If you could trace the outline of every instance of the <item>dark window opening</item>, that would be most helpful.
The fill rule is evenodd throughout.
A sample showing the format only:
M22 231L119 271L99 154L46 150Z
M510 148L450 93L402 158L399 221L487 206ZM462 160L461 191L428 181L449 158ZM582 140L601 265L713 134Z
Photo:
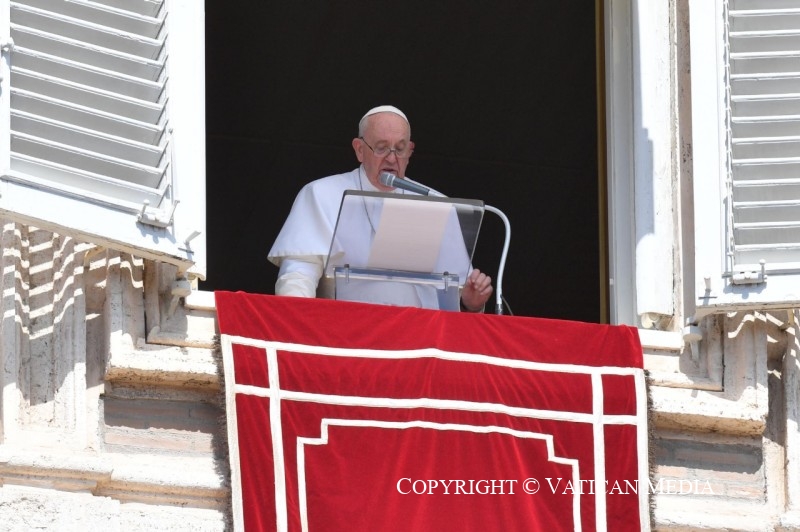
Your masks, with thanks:
M200 288L273 293L277 270L265 257L302 185L316 178L351 170L358 165L350 146L360 116L373 105L394 104L408 114L416 147L407 175L454 197L477 198L504 211L512 223L512 241L502 290L514 314L599 322L601 314L598 190L595 3L576 0L557 2L410 2L401 4L372 0L345 4L317 0L303 3L250 1L236 4L207 0L207 197L208 278ZM500 220L487 211L473 264L496 278L504 230Z

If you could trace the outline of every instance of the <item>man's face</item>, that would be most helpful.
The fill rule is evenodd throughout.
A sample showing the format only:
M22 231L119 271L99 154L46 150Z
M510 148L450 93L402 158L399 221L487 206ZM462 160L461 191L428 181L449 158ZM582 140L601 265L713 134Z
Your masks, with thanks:
M413 144L410 140L410 129L408 123L401 117L393 113L385 112L370 116L362 139L353 139L353 146L358 160L363 164L367 177L374 186L380 190L388 191L393 189L379 183L378 177L381 172L389 172L401 178L405 176L406 168L410 159L397 157L394 150L381 157L375 155L373 151L383 148L402 150L407 147L413 148Z

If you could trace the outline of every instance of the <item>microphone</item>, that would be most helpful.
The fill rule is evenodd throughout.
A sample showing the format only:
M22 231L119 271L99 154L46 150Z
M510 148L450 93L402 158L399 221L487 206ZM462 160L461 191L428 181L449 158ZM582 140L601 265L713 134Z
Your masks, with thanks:
M426 196L433 192L428 188L419 184L400 178L395 175L388 172L381 172L379 176L379 182L385 186L403 189L412 192Z

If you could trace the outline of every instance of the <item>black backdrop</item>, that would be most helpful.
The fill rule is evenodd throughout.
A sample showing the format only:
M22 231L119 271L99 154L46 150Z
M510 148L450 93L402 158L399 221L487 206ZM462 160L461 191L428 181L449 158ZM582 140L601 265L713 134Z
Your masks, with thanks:
M200 287L272 294L277 270L265 258L301 185L315 178L351 170L357 165L350 143L363 113L374 105L395 104L409 116L416 148L407 175L451 196L481 199L505 212L512 224L512 242L502 290L515 314L592 321L600 320L595 19L594 2L567 0L556 2L485 1L389 2L382 0L271 2L260 0L206 0L208 280ZM473 264L496 277L504 230L500 220L487 211Z

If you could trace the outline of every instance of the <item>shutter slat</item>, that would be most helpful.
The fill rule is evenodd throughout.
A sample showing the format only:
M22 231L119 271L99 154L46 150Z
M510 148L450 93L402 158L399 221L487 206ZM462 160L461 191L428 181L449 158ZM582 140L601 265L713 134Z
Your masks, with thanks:
M158 205L164 195L163 191L141 186L121 180L110 179L106 176L99 175L78 171L71 167L57 164L51 161L45 161L22 154L15 154L12 158L12 165L15 170L8 177L13 178L17 176L16 172L22 172L26 176L19 181L33 183L44 189L52 188L61 192L71 193L76 196L87 197L96 201L106 203L111 200L118 206L132 213L138 212L145 201L152 205ZM57 187L52 186L57 182Z
M75 18L83 20L90 20L100 25L128 33L132 33L152 38L158 38L162 25L162 21L156 18L88 1L60 0L19 0L19 3L27 6L44 10L71 18Z
M735 227L747 227L747 224L757 224L761 223L772 226L775 224L797 224L796 220L800 219L800 202L796 201L773 202L769 201L760 202L756 201L751 201L747 202L735 202L734 207L738 215Z
M17 3L11 3L11 19L16 25L34 28L68 38L82 41L120 52L152 59L157 59L163 51L163 38L156 39L108 28L90 21L72 18Z
M27 55L23 52L14 56L14 65L12 72L12 79L14 70L26 70L32 72L41 72L52 77L66 81L79 83L124 96L152 102L162 101L164 88L163 83L152 83L146 80L100 70L86 68L85 66L49 57Z
M164 146L154 146L144 143L132 142L126 139L103 134L97 132L18 111L13 111L11 117L11 130L64 145L68 144L78 148L118 159L127 160L140 164L155 167L161 166L164 156Z
M797 270L800 264L792 260L797 257L796 250L800 243L800 241L774 244L740 245L736 246L736 252L740 259L737 265L754 264L758 264L762 259L769 265L771 271L776 269L787 270Z
M74 106L58 100L43 97L19 90L13 90L11 96L13 109L40 116L45 116L57 121L75 124L80 127L139 142L155 145L160 143L164 136L164 125L150 124L103 113L91 109Z
M145 101L129 98L105 91L75 84L33 72L16 70L16 87L21 90L84 107L88 107L117 116L141 120L150 123L158 123L163 115L164 109L164 103L156 104Z
M749 96L745 98L736 99L732 103L732 112L737 117L773 116L777 116L784 113L790 115L800 115L800 94L796 95L765 95L758 97Z
M729 11L730 27L730 32L755 31L760 32L782 30L795 30L800 27L800 11L795 5L794 7L783 9L763 9L733 10Z
M33 159L49 161L93 174L112 176L118 179L147 187L158 188L165 173L165 168L159 168L142 165L128 160L122 160L72 146L49 141L20 132L12 130L11 147L13 153L25 155ZM16 170L12 162L11 169Z
M732 156L734 160L749 159L784 159L796 157L800 160L800 137L789 137L777 138L763 137L761 138L754 138L736 139L732 144Z
M794 164L800 162L800 157L781 157L765 158L752 158L732 159L732 167L736 170L742 166L763 166L762 170L767 171L767 165L783 165Z
M59 60L68 61L72 64L104 71L111 71L129 78L140 79L145 86L149 83L154 86L163 85L157 81L162 77L163 67L163 61L153 60L137 56L115 52L83 42L70 39L29 28L12 25L11 30L11 35L15 43L15 54L31 55L45 57L53 61ZM19 61L15 56L14 64Z
M778 73L771 75L737 75L731 76L731 88L735 94L777 94L800 93L800 72L792 72L788 73ZM800 64L797 69L800 70Z
M797 8L797 0L758 0L757 5L759 10L794 9L792 8ZM754 0L730 0L729 7L732 12L735 12L740 10L753 9Z
M774 118L760 116L754 117L739 118L731 123L733 137L734 141L743 138L756 138L757 134L766 137L788 137L800 133L800 115L795 116L789 116Z
M94 0L92 3L98 4L126 11L131 13L135 13L143 16L158 17L162 10L163 0Z
M798 62L800 59L800 54L773 54L745 55L732 60L730 66L732 75L767 75L779 73L794 74L798 73Z
M731 53L737 55L754 54L759 55L763 54L776 53L783 51L793 51L800 50L800 30L796 29L794 30L789 30L770 32L738 32L731 35ZM779 55L793 55L785 52Z
M763 180L765 181L774 180L790 180L800 175L800 160L796 159L790 159L779 163L766 163L739 161L733 161L732 167L733 173L732 179L734 186L734 190L738 183L750 181L755 182Z
M774 202L767 204L775 205L779 205L786 201L792 202L800 201L800 179L768 179L741 181L734 181L732 190L733 194L733 205L734 209L749 205L752 203L763 202ZM777 197L785 198L783 199L773 199Z
M790 170L783 179L772 179L768 178L747 180L743 179L733 181L734 190L746 190L750 188L779 186L788 187L793 187L800 186L800 178L797 177L796 168L790 168ZM800 190L798 192L800 195Z

